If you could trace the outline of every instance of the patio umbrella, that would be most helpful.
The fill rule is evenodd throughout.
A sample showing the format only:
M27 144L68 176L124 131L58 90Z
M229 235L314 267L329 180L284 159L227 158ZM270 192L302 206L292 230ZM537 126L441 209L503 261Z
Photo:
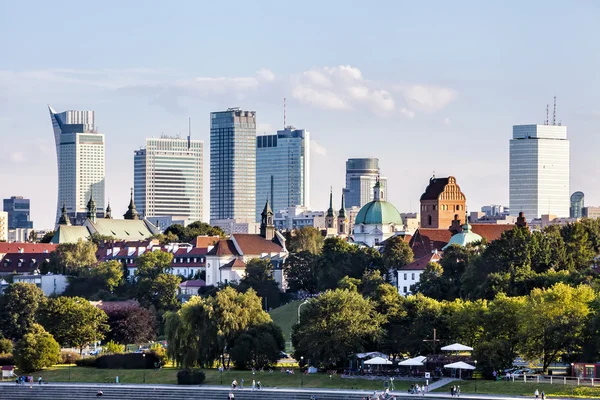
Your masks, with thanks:
M373 365L388 365L392 364L392 362L386 359L384 359L380 357L375 357L373 358L368 360L364 362L364 364Z
M453 363L444 365L444 368L455 369L459 369L459 379L461 378L461 374L463 369L468 370L475 370L475 366L466 363L461 361Z
M398 363L398 366L423 366L426 359L426 357L422 356L418 356L416 357L407 359L402 361L403 362Z
M455 343L450 345L442 347L441 350L444 351L473 351L473 348L468 346L457 343Z

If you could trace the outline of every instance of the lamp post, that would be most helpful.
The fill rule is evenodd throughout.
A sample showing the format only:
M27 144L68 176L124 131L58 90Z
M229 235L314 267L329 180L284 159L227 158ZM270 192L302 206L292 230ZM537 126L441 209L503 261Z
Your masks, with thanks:
M69 352L67 355L67 359L69 366L68 364L69 376L69 382L71 382L71 355Z
M145 385L146 381L146 361L145 363L146 354L144 353L142 354L143 360L143 382Z
M474 374L475 382L475 393L477 393L477 378L475 374L476 372L477 364L477 360L474 360L475 366Z
M223 385L223 377L224 361L224 357L225 356L221 355L221 360L220 377L220 384Z
M571 363L571 367L572 377L575 377L574 364L575 363ZM573 391L574 393L573 386L574 382L571 382L571 386L572 398L573 396Z
M305 301L301 303L298 307L298 324L300 324L300 317L301 307L309 302L309 300L305 300Z
M303 361L304 357L302 356L300 357L301 361L300 364L301 370L300 368L301 376L301 387L303 387Z

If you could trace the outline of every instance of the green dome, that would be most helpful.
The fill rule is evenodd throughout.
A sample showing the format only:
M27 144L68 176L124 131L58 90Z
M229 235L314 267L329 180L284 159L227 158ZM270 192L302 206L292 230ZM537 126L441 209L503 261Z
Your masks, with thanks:
M482 240L481 236L471 231L471 226L468 224L462 226L463 231L452 236L450 240L447 245L441 249L444 250L449 247L453 245L457 245L463 247L464 247L468 244L478 242Z
M357 215L354 223L355 225L362 224L374 224L378 225L385 224L402 224L402 220L399 212L392 204L385 201L371 201L362 207Z

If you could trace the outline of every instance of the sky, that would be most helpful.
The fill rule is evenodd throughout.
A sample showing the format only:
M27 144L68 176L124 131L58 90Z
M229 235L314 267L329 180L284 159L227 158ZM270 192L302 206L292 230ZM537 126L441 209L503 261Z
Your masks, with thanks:
M418 211L419 198L432 175L456 177L472 212L487 204L508 204L508 148L514 124L544 123L546 106L557 96L557 122L567 125L571 148L571 191L584 191L587 205L600 205L597 152L600 143L600 54L598 50L600 2L516 1L492 2L468 1L378 1L374 2L322 1L283 2L263 0L259 2L159 1L58 1L0 2L0 198L18 195L30 198L35 229L53 228L57 194L56 156L48 103L56 110L96 110L96 126L106 137L106 195L116 216L125 213L133 180L133 151L145 145L145 138L188 133L188 116L192 118L192 138L205 140L204 215L209 218L209 112L237 106L257 112L257 133L273 133L283 127L283 98L287 98L287 123L311 132L311 209L326 210L331 186L338 205L345 180L345 160L356 157L379 157L382 175L388 178L388 199L402 212Z

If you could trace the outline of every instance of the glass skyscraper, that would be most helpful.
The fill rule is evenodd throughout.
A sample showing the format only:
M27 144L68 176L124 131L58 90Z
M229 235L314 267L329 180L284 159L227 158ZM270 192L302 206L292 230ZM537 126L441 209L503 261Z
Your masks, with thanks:
M3 199L3 210L8 213L8 229L15 229L22 228L29 229L33 228L33 223L30 219L30 199L25 199L21 196L13 196L8 199Z
M95 127L95 115L93 111L77 111L73 110L57 113L49 107L56 145L58 172L58 193L56 221L60 218L62 205L66 203L67 213L71 217L87 213L87 204L92 194L101 216L105 203L105 138L103 134L99 134Z
M210 142L210 220L237 219L255 220L256 194L256 111L244 111L238 108L230 108L226 111L211 113Z
M309 150L310 134L305 130L288 126L283 130L279 130L276 135L262 135L256 137L256 220L259 221L266 201L268 199L274 212L278 212L288 207L297 206L309 207Z
M567 137L567 127L556 125L515 125L513 129L513 137L510 141L509 162L509 198L511 215L517 215L522 211L527 219L539 218L544 214L554 215L558 217L569 217L570 199L570 143Z
M134 200L138 211L147 218L170 216L177 219L187 220L191 222L202 220L203 214L203 142L199 140L184 139L164 136L160 138L146 138L146 148L135 151L134 160Z
M378 177L380 182L380 188L387 194L387 178L379 176L380 172L378 158L353 158L346 161L346 186L344 190L346 207L361 207L373 200L374 187Z

